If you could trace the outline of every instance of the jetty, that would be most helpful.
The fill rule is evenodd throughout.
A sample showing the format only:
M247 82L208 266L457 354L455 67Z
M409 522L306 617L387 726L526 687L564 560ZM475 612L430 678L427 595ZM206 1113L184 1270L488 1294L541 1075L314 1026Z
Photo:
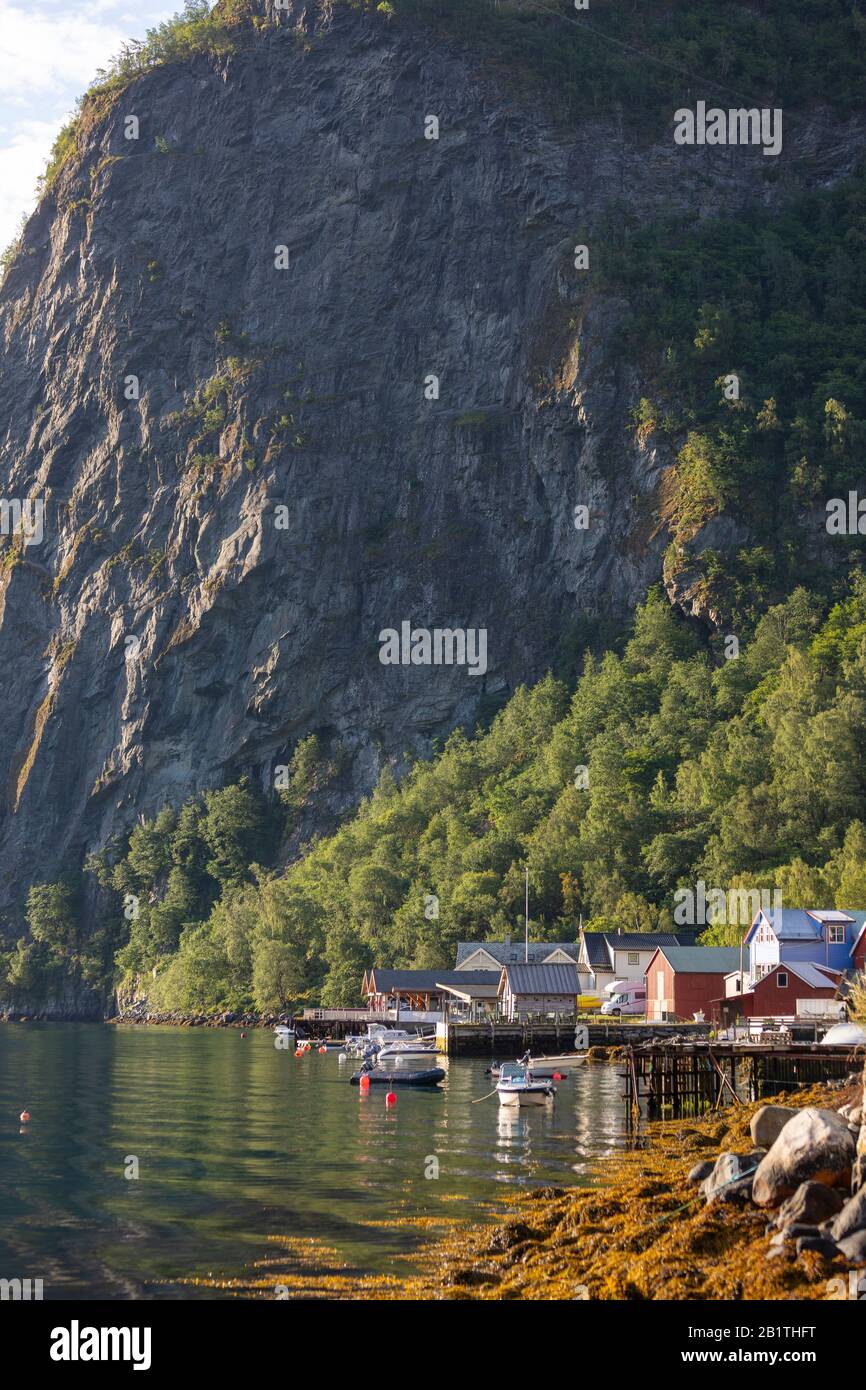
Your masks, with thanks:
M829 1047L815 1042L730 1042L698 1040L665 1043L656 1041L624 1048L624 1100L630 1113L645 1109L648 1116L678 1118L772 1097L778 1093L832 1081L840 1083L852 1072L862 1072L862 1056L851 1046Z

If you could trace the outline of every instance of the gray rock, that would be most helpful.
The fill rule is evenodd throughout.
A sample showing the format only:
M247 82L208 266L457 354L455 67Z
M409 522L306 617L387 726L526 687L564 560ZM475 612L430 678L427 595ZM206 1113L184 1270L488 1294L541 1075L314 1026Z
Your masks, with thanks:
M844 1196L839 1190L814 1181L809 1181L801 1184L793 1195L786 1200L779 1209L776 1219L776 1224L779 1229L797 1222L817 1226L838 1214L844 1204Z
M709 1176L701 1184L701 1191L708 1203L716 1200L731 1201L746 1200L751 1196L752 1174L756 1165L750 1155L740 1155L727 1151L718 1157Z
M712 1173L715 1165L713 1161L706 1160L695 1164L687 1176L686 1182L691 1185L701 1182Z
M761 1107L752 1118L750 1124L750 1130L753 1142L757 1145L769 1148L774 1143L785 1124L798 1112L796 1108L787 1106L770 1104Z
M866 1264L866 1230L860 1230L846 1237L838 1242L838 1248L848 1261L856 1265Z
M814 1251L823 1255L828 1259L834 1258L837 1253L837 1247L833 1240L825 1236L801 1236L796 1243L796 1253L800 1254L806 1251Z
M859 1231L866 1229L866 1188L862 1188L846 1202L832 1223L830 1230L835 1240L840 1241Z
M266 788L299 740L315 730L343 768L338 782L313 793L284 859L369 793L390 761L429 753L434 740L545 671L581 613L625 620L662 572L668 534L649 524L673 453L664 433L639 437L629 419L643 385L635 363L613 346L630 305L600 293L585 298L571 261L576 226L596 232L624 190L635 222L785 204L801 179L795 154L780 156L777 184L757 149L731 160L710 146L677 156L667 130L651 145L631 138L614 115L591 114L568 132L537 103L480 76L478 57L423 25L386 24L353 8L292 0L284 24L310 38L298 44L269 36L226 58L202 55L141 74L134 93L151 131L170 136L171 159L123 139L127 95L105 103L29 222L0 294L0 408L5 496L47 498L45 536L5 578L0 625L0 781L19 804L0 819L0 900L5 915L35 877L47 882L136 823L242 769ZM488 630L488 675L470 678L465 667L383 667L377 659L377 632L405 621ZM828 183L852 167L863 133L828 117L809 126L809 158ZM203 385L223 372L229 353L247 363L226 394L225 416L197 446L190 406ZM695 618L709 611L704 566L696 562L665 583L669 600ZM751 543L750 520L712 518L693 548ZM420 136L427 94L447 93L448 127L439 146ZM141 377L141 399L132 405L119 395L127 371ZM274 273L273 249L287 236L293 269ZM426 372L443 373L442 400L423 398ZM274 503L291 502L288 533L273 526ZM138 665L125 661L124 633L142 638ZM573 503L588 505L594 525L575 531ZM82 996L69 1006L99 1017L104 1001ZM200 473L194 456L221 460L218 479ZM460 247L440 275L432 251ZM85 927L100 920L101 904L87 897ZM214 329L225 319L234 341L217 346ZM274 428L284 411L296 418L285 437ZM51 691L43 734L32 734Z
M758 1205L776 1207L795 1192L802 1182L812 1180L830 1186L849 1185L855 1154L855 1145L845 1120L834 1111L810 1107L798 1111L786 1124L757 1169L753 1184L753 1198Z

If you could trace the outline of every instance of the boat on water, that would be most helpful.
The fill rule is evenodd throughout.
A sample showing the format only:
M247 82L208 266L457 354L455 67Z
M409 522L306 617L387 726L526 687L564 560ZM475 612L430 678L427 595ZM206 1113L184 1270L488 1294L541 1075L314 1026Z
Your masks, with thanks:
M551 1079L565 1079L572 1067L586 1060L586 1053L580 1053L533 1057L528 1053L514 1064L500 1064L494 1061L486 1074L498 1079L503 1065L518 1065L526 1067L536 1078Z
M366 1076L371 1084L386 1084L390 1087L400 1085L425 1088L436 1087L444 1080L446 1073L442 1067L417 1070L391 1070L375 1068L362 1068L351 1076L351 1084L356 1085L360 1084L361 1078Z
M502 1065L496 1089L500 1105L519 1106L545 1104L552 1101L556 1093L556 1089L550 1080L535 1076L531 1070L519 1063L508 1063Z
M414 1040L406 1039L397 1039L386 1043L378 1050L378 1065L387 1064L421 1061L436 1056L435 1039L420 1037Z
M273 1030L274 1034L280 1036L284 1036L292 1038L295 1037L295 1029L285 1025L276 1025Z

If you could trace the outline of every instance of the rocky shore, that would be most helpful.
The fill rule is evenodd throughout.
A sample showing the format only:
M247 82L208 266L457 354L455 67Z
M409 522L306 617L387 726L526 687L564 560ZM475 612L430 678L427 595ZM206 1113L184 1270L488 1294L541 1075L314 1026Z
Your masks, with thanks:
M779 1098L779 1103L734 1107L697 1121L660 1121L646 1127L644 1146L610 1159L603 1186L586 1189L543 1188L514 1199L509 1217L492 1226L456 1229L425 1252L422 1274L403 1295L456 1299L820 1300L850 1296L849 1270L861 1270L866 1291L866 1130L862 1122L864 1081L857 1073L842 1088L826 1085Z
M178 1010L161 1012L151 1010L147 1000L138 1000L105 1021L114 1024L139 1024L184 1027L233 1028L245 1029L260 1028L271 1028L278 1024L287 1025L291 1023L291 1015L271 1013L237 1012L229 1011L217 1014L189 1013Z

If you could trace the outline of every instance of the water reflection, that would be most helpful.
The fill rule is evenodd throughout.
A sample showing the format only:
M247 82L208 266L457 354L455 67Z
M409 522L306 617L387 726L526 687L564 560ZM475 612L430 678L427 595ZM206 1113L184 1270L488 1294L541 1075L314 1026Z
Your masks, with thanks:
M94 1025L15 1025L0 1028L0 1278L21 1271L50 1276L45 1297L165 1296L165 1281L200 1276L238 1277L273 1250L273 1240L328 1245L341 1269L388 1274L419 1240L411 1220L461 1215L477 1220L504 1187L590 1182L599 1158L629 1144L616 1066L584 1066L560 1083L554 1105L515 1109L500 1106L482 1060L452 1059L442 1089L427 1093L398 1087L396 1106L386 1107L383 1087L362 1096L335 1053L297 1059L261 1031L242 1040L236 1031L120 1028ZM123 1166L130 1155L138 1158L139 1179L127 1180ZM26 1127L17 1122L25 1104L32 1118Z

